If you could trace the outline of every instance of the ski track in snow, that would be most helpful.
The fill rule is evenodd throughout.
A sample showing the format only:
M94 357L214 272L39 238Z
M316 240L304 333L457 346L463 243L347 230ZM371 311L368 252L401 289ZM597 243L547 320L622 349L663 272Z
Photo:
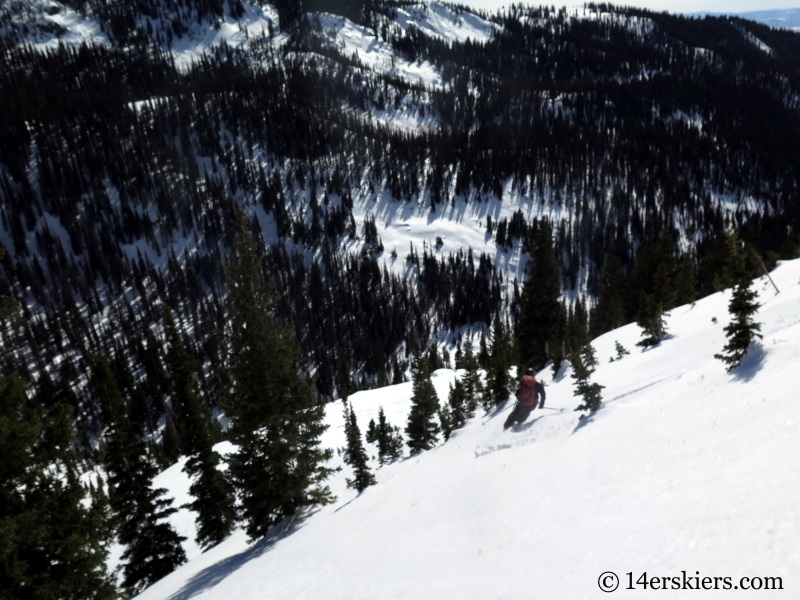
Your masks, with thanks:
M346 467L328 481L338 500L285 523L265 539L249 545L242 530L204 554L187 541L188 563L141 594L140 600L322 599L531 598L574 600L598 598L597 577L605 571L679 575L683 569L707 576L778 576L787 591L800 568L799 538L800 422L797 411L796 366L800 358L800 262L782 262L771 275L782 292L778 295L763 278L753 283L763 305L756 316L765 338L753 347L740 368L729 374L713 354L722 350L730 290L673 310L666 322L672 337L646 352L636 347L640 329L631 324L593 340L599 363L592 379L604 386L605 403L597 413L580 422L569 366L554 377L550 369L537 374L547 387L547 406L564 412L535 411L519 432L501 431L508 411L476 416L435 449L379 467L372 457L378 484L359 495L345 487ZM411 382L351 395L350 399L363 433L382 405L390 422L404 428L412 390ZM323 447L344 447L343 404L337 401L326 406L327 431L322 438ZM185 503L188 484L178 464L160 475L156 482ZM441 402L445 401L456 372L441 369L431 376ZM172 517L181 534L192 536L192 513L186 509ZM751 591L727 590L725 598L751 599ZM611 363L617 341L631 353ZM337 455L331 466L342 465Z

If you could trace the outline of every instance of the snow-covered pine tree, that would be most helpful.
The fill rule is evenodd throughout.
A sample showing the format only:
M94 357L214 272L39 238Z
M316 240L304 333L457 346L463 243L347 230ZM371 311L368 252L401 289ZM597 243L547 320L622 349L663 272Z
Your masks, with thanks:
M743 251L737 243L730 248L732 254L728 263L730 274L736 282L729 305L730 323L724 328L728 341L722 352L714 357L726 363L728 373L739 366L751 343L757 338L761 338L760 329L760 324L754 321L753 316L760 306L756 301L757 293L750 288L752 282L745 266L745 259Z
M157 472L155 466L148 460L143 442L136 433L128 417L125 405L106 357L98 355L92 358L90 381L91 390L101 406L103 420L106 425L104 435L105 447L103 461L108 477L110 505L116 516L118 539L125 547L123 554L123 586L133 592L139 592L171 572L187 559L181 543L185 539L177 533L166 519L178 510L172 506L172 500L165 497L166 489L153 489L152 482Z
M265 283L255 241L251 235L247 217L241 209L236 209L237 232L230 261L226 267L232 323L229 339L229 371L232 381L232 388L225 406L230 422L230 439L239 449L228 458L231 479L240 496L240 516L251 539L259 538L285 517L294 515L303 507L333 501L329 489L322 484L332 471L323 464L332 457L332 450L320 448L320 437L327 427L324 423L324 407L316 402L308 379L301 377L301 359L298 346L288 326L271 315L276 303L270 284Z
M427 369L427 359L416 353L412 359L412 390L411 407L405 432L407 436L407 444L412 454L432 448L438 438L439 426L434 420L437 414L439 406L438 396L430 379L430 375Z
M192 480L190 492L195 499L189 506L196 512L197 543L204 548L212 547L229 536L235 524L236 514L232 487L217 467L221 458L214 449L209 429L208 406L203 403L199 394L199 385L194 375L199 365L189 353L177 329L171 310L167 309L164 319L165 332L169 348L166 355L166 362L172 386L173 412L177 422L184 453L188 458L183 469Z
M344 409L346 446L343 452L343 461L353 469L353 478L346 479L347 486L356 490L360 493L369 486L375 485L376 481L368 465L368 456L362 443L360 431L352 405L348 404Z
M594 412L599 409L602 401L601 390L605 387L596 383L590 383L589 379L594 372L594 368L586 363L582 357L583 353L572 351L570 359L573 369L572 378L575 382L576 386L573 396L580 396L583 400L583 404L576 408L576 410L587 410Z

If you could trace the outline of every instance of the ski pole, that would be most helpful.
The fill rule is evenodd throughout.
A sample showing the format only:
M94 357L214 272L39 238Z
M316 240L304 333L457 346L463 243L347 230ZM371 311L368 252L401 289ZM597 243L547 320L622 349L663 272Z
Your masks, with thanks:
M557 408L545 407L541 407L541 409L553 410L557 411L561 411L563 409Z

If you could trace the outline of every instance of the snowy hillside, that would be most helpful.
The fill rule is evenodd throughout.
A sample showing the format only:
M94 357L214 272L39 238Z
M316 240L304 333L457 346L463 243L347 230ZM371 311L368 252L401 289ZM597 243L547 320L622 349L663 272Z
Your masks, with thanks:
M760 293L763 341L751 350L741 367L729 375L713 354L722 349L730 290L673 310L668 322L669 339L645 353L635 347L640 331L632 324L594 340L600 364L593 379L603 385L604 406L591 420L580 422L568 369L553 380L551 370L538 375L547 385L546 410L537 410L521 432L502 432L503 414L476 417L442 446L376 470L378 483L359 496L344 487L347 468L331 481L339 501L286 526L269 538L249 547L242 531L201 556L191 551L191 561L143 593L140 600L299 598L539 598L572 600L601 597L597 581L602 572L613 571L621 578L619 597L642 597L627 589L627 572L650 577L712 577L737 587L743 577L782 577L783 593L792 596L792 576L800 572L798 496L800 436L794 366L800 357L800 260L781 263L773 274L779 296L764 279L753 283ZM412 387L409 383L355 394L351 398L362 432L382 404L391 423L404 426ZM341 402L328 404L326 446L344 446ZM432 379L443 401L454 372L440 369ZM175 466L156 482L178 490L186 488ZM616 340L632 353L611 363ZM731 589L725 597L750 599L753 592ZM760 592L759 597L777 597L781 592Z

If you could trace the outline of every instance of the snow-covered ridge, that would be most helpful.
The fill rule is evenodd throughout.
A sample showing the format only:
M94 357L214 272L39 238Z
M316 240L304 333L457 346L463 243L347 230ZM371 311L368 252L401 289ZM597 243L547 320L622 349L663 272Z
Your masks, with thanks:
M463 43L469 40L478 43L484 43L490 40L493 35L502 29L499 25L485 20L476 15L434 2L412 6L408 6L397 9L396 23L406 32L412 26L417 28L428 36L437 37L446 41Z
M317 16L322 29L330 41L342 54L353 57L377 73L388 75L429 87L444 87L444 82L441 75L435 66L426 61L412 62L396 56L390 44L376 37L372 31L340 16L323 13Z
M605 571L676 577L685 569L712 577L780 577L786 590L800 567L796 543L800 531L796 499L800 468L800 424L796 403L795 367L800 357L800 260L780 263L772 275L780 294L763 278L752 283L762 305L755 319L762 324L763 340L752 347L743 364L730 374L714 355L724 346L730 289L673 310L667 321L670 336L650 351L638 350L639 328L631 324L593 340L599 364L592 379L603 386L604 407L592 417L580 422L568 366L554 376L549 369L537 375L547 386L546 410L536 410L518 433L501 431L507 411L477 416L439 447L381 468L372 462L379 483L359 495L345 487L347 467L330 481L338 502L306 515L261 542L249 546L241 530L143 592L141 600L259 598L540 598L572 600L598 598L597 579ZM382 405L391 424L403 426L408 413L411 383L357 393L350 397L362 434ZM324 446L335 448L345 445L341 402L327 405ZM441 369L431 377L442 402L456 373ZM181 472L173 466L157 483L184 494ZM752 598L751 591L729 589L726 598ZM616 361L615 341L632 352Z
M231 14L229 3L224 3L224 16L198 19L196 12L183 13L181 18L166 9L154 16L139 16L137 25L160 43L164 51L172 55L177 66L182 69L188 68L208 51L223 44L233 47L247 46L252 40L265 39L276 45L281 45L287 41L288 35L281 33L278 13L274 6L268 4L260 5L243 1L241 5L242 13L238 15ZM55 0L19 0L5 3L0 10L0 35L7 36L13 34L14 41L19 45L29 44L39 51L54 48L61 44L68 46L77 46L83 43L109 45L111 41L102 30L98 19L89 13L81 14ZM183 28L177 33L174 24L177 19Z
M0 7L0 36L11 36L19 45L28 44L39 51L56 48L59 44L72 45L79 45L83 43L105 45L109 43L107 36L103 33L97 20L79 13L62 3L51 0L19 0L3 3Z

